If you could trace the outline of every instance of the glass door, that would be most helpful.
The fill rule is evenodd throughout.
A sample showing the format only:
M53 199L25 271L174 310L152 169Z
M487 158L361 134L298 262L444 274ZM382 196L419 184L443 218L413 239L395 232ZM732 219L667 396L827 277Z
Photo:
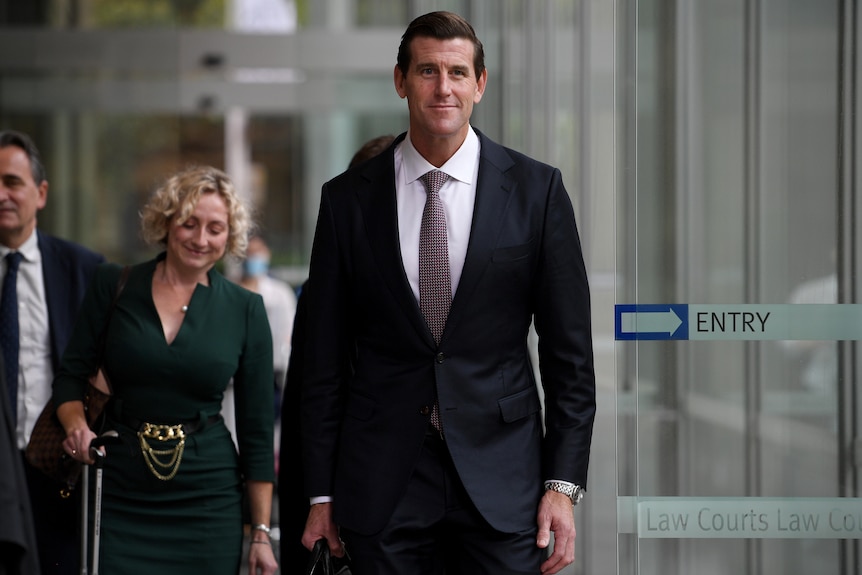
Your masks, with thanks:
M618 366L620 569L622 573L762 574L857 573L858 541L862 534L855 466L857 340L862 339L858 302L855 163L855 102L857 4L838 0L725 0L713 2L641 0L620 3L621 62L618 77L630 77L636 92L622 114L622 123L633 136L621 149L618 224L620 281L615 309Z

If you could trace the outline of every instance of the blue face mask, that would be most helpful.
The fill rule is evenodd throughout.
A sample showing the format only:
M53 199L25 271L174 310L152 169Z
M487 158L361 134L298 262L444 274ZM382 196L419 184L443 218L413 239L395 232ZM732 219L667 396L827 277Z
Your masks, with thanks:
M259 277L264 275L268 272L269 264L268 259L260 256L252 256L243 261L243 272L246 277Z

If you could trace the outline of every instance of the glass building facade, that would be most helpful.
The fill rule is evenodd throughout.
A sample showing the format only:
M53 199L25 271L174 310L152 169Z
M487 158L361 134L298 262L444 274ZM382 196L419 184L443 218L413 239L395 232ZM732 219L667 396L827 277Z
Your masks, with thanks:
M152 254L137 236L139 207L161 177L191 162L224 167L253 202L280 276L298 286L305 277L321 184L345 169L355 150L367 139L406 130L407 107L393 89L392 74L400 35L413 16L444 8L468 17L485 45L489 84L472 124L495 140L558 167L575 205L591 282L599 409L594 434L588 496L577 509L576 561L566 574L854 574L862 572L862 479L862 400L857 384L860 374L862 236L855 225L862 210L859 194L860 5L854 0L0 0L0 126L30 133L43 153L51 186L39 223L44 230L82 243L119 262L133 262ZM800 324L772 331L776 320ZM655 327L661 314L673 323Z

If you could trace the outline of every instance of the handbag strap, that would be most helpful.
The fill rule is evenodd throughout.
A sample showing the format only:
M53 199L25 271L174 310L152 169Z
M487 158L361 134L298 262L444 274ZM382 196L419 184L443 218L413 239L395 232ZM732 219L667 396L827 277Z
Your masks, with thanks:
M100 337L100 349L97 373L101 367L104 359L107 343L107 336L108 328L119 298L127 282L131 270L131 266L125 266L121 271L116 288ZM109 395L113 394L112 386L109 378L106 373L104 378L108 389Z

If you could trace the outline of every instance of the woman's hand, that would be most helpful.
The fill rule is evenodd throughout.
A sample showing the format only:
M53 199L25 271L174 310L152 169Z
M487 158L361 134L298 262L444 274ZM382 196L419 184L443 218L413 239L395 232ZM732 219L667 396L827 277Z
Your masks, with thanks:
M65 452L74 459L87 464L91 464L95 462L89 451L91 441L97 436L89 427L84 414L83 403L79 401L68 401L57 407L57 416L66 431L67 435L62 444Z
M256 530L252 531L249 553L249 573L252 575L273 575L277 569L278 565L275 559L271 541L266 533Z
M275 559L269 536L268 529L263 530L253 527L251 533L251 539L249 553L249 575L270 575L274 574L278 566ZM272 499L273 484L269 482L249 480L246 485L250 508L250 517L254 526L262 525L269 527Z
M78 428L71 431L62 444L66 453L75 460L88 464L95 463L89 451L90 442L97 436L88 428L82 429Z

